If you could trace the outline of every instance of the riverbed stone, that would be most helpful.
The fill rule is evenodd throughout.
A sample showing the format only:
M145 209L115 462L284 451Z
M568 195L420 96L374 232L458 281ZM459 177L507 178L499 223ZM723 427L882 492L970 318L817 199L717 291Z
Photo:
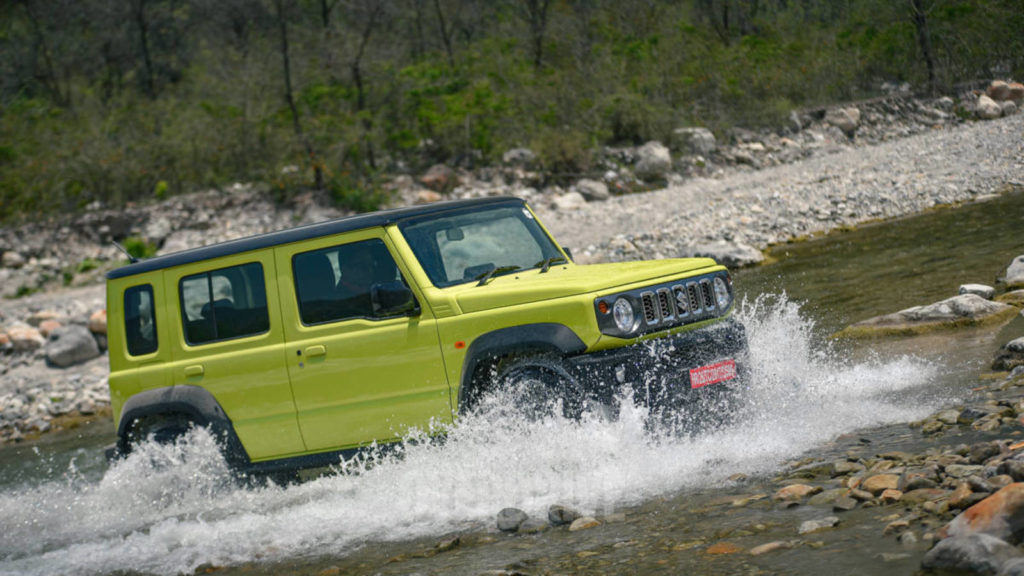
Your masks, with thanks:
M998 102L988 96L983 94L978 97L975 109L976 115L980 118L986 120L990 120L998 118L1002 115L1002 110Z
M861 485L861 489L870 493L875 496L880 496L886 489L897 489L899 485L900 475L894 474L877 474L866 478Z
M999 302L1005 303L1020 308L1024 308L1024 289L1016 289L997 296L994 299Z
M836 526L840 523L840 519L835 516L828 516L828 517L812 520L803 521L798 528L798 534L803 535L826 529L834 528Z
M496 517L497 528L502 531L507 532L514 532L518 530L521 524L528 519L528 515L520 509L510 507L501 510Z
M864 465L858 462L852 462L844 460L833 462L831 477L846 476L852 474L857 474L865 471L866 469Z
M960 415L960 411L955 409L946 409L939 412L935 415L936 419L940 422L947 425L953 425L957 424Z
M964 479L972 475L984 474L984 467L980 465L964 464L953 464L945 467L945 472L948 477L959 479Z
M773 500L780 501L797 501L811 495L817 494L823 490L821 487L802 484L792 484L778 490L773 496Z
M1001 539L1013 544L1021 543L1024 533L1024 483L1019 482L1010 485L968 508L940 530L939 537L950 537L977 534L983 534Z
M826 112L825 118L825 122L840 129L847 137L852 137L859 126L861 117L861 113L859 109L854 107L831 109Z
M908 491L903 494L902 501L907 504L916 505L939 500L945 498L949 495L949 491L939 488L921 488Z
M990 301L974 294L963 294L929 305L912 307L895 313L872 318L859 322L840 331L837 335L841 337L854 338L878 338L892 336L910 336L931 332L937 330L976 326L1005 324L1018 315L1018 311L1015 307L1002 303Z
M46 360L53 366L64 368L90 360L100 355L100 350L96 340L88 328L78 325L71 325L55 330L51 335L45 346Z
M583 179L576 183L576 189L588 202L601 201L607 200L610 196L609 190L607 185L601 181L589 179Z
M548 520L552 526L559 526L565 524L570 524L574 521L582 516L579 512L571 508L561 505L556 504L550 506L548 510Z
M686 245L681 249L680 257L705 257L714 259L720 264L733 268L749 266L759 264L764 261L764 254L759 250L741 242L732 242L721 239L715 241Z
M980 465L991 458L997 456L1001 453L1001 449L998 443L994 442L983 442L971 445L969 451L968 457L971 464ZM1022 344L1024 346L1024 338L1021 338Z
M557 196L552 199L552 208L561 211L572 211L582 209L586 204L586 200L583 195L576 191L571 191Z
M520 524L517 530L518 533L529 534L533 534L543 532L550 528L550 524L539 518L529 518Z
M1010 341L1001 348L992 364L992 369L999 371L1010 371L1019 366L1024 365L1024 336Z
M825 506L833 503L840 498L845 496L848 494L849 490L845 488L837 488L833 489L825 490L811 497L807 503L811 506Z
M748 553L753 556L758 556L780 550L785 550L793 548L793 543L788 541L775 541L760 545L750 549Z
M1001 462L997 468L997 473L1001 475L1006 475L1010 477L1015 481L1020 482L1024 482L1024 461L1016 459L1012 459Z
M574 532L594 528L601 525L599 521L592 517L588 516L584 516L576 519L570 524L569 529L570 532Z
M708 156L717 150L717 142L713 133L706 128L700 127L685 127L683 128L678 128L673 131L671 143L673 149L683 154L691 155Z
M1004 277L1004 281L1007 286L1008 290L1014 290L1020 288L1024 288L1024 254L1014 258L1007 268Z
M979 533L947 538L926 553L922 561L922 567L929 570L974 574L997 574L1005 562L1023 555L1016 548L998 538L986 534Z
M960 285L958 293L961 295L966 294L973 294L981 297L987 300L991 300L995 294L995 290L993 287L981 284L963 284L965 285Z
M36 350L42 347L45 343L45 339L36 328L23 324L17 324L7 329L7 334L14 352L26 352Z
M833 511L838 512L844 512L854 510L858 505L858 500L855 499L848 495L837 498L832 504Z

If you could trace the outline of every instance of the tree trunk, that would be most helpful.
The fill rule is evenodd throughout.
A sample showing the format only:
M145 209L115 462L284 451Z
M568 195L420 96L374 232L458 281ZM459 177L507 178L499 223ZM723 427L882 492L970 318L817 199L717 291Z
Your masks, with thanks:
M304 146L314 170L315 184L316 189L320 190L324 189L323 171L311 142L303 131L298 110L294 100L290 74L290 65L289 48L287 32L287 24L284 11L283 0L274 0L279 26L285 88L285 98L291 113L296 134Z
M145 4L146 0L135 0L134 5L136 23L139 31L140 47L143 57L145 73L144 88L147 96L151 99L155 98L156 94L155 83L155 76L149 47L148 36L148 25L145 15Z
M527 17L530 27L532 45L534 69L539 71L543 62L543 44L546 31L547 19L547 12L550 5L550 0L525 0L527 13Z
M37 73L36 77L44 86L50 94L51 100L59 106L69 108L71 103L70 90L70 84L63 90L52 58L51 51L46 42L46 37L28 0L23 0L25 11L28 16L32 32L35 37L37 48L42 57L43 70L41 74Z
M454 70L455 66L451 41L451 32L445 20L442 8L441 9L440 0L434 0L435 11L439 22L439 26L443 43L445 47L446 52L450 68Z
M935 73L935 66L927 20L927 13L922 4L922 0L911 0L912 15L917 34L918 43L927 67L928 85L928 89L930 94L934 95L937 90L937 83Z
M361 64L365 51L382 9L382 1L377 1L373 6L361 35L360 42L356 54L351 63L352 77L357 89L357 112L361 113L366 107L366 100L361 68ZM362 119L364 131L364 141L366 145L368 162L372 168L376 168L374 150L369 134L372 129L372 119L365 115Z

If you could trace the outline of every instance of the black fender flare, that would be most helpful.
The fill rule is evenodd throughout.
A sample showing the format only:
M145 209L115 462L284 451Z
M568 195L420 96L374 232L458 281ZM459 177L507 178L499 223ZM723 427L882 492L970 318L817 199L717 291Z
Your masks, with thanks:
M473 391L473 379L478 369L494 360L512 354L529 351L548 352L562 356L568 356L581 353L586 350L587 346L572 329L562 324L554 323L536 323L508 327L486 333L475 339L469 347L464 360L459 389L458 408L462 410Z
M181 414L193 421L196 426L210 427L211 431L221 442L223 452L228 463L234 466L243 466L250 463L249 457L237 436L232 423L220 405L211 393L202 387L187 385L172 386L146 390L134 395L124 403L117 429L117 449L122 454L127 454L130 450L128 435L133 424L148 417L163 414Z

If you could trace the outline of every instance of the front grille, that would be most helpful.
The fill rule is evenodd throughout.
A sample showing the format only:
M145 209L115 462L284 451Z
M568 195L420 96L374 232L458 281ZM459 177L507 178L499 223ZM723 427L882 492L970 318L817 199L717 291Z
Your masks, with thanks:
M704 302L704 308L709 311L714 309L715 299L712 286L710 280L702 280L700 284L702 290Z
M675 304L677 315L681 318L686 316L689 314L690 306L690 300L685 287L681 285L676 285L672 287L673 296L675 300Z
M662 320L672 320L675 316L670 296L670 292L668 288L662 288L657 291L657 300L658 302L660 315Z
M701 300L698 295L698 285L694 281L686 285L690 303L690 309L693 314L698 314L702 311Z
M641 297L645 322L649 325L657 323L658 319L658 314L654 299L654 293L650 292L641 293Z

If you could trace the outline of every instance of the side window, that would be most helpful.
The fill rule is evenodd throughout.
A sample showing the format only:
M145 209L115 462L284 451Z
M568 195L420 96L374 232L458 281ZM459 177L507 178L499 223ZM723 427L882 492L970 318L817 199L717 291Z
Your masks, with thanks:
M154 353L158 348L153 291L151 284L130 287L125 291L124 298L125 324L126 342L129 355L136 356Z
M300 316L303 324L310 325L353 318L378 318L391 317L412 311L416 308L414 300L406 307L392 305L391 295L408 290L394 260L381 240L374 239L297 254L293 256L292 266ZM382 302L381 294L385 294L387 302Z
M259 334L270 329L262 264L250 263L184 277L180 283L183 330L187 342L192 345Z

